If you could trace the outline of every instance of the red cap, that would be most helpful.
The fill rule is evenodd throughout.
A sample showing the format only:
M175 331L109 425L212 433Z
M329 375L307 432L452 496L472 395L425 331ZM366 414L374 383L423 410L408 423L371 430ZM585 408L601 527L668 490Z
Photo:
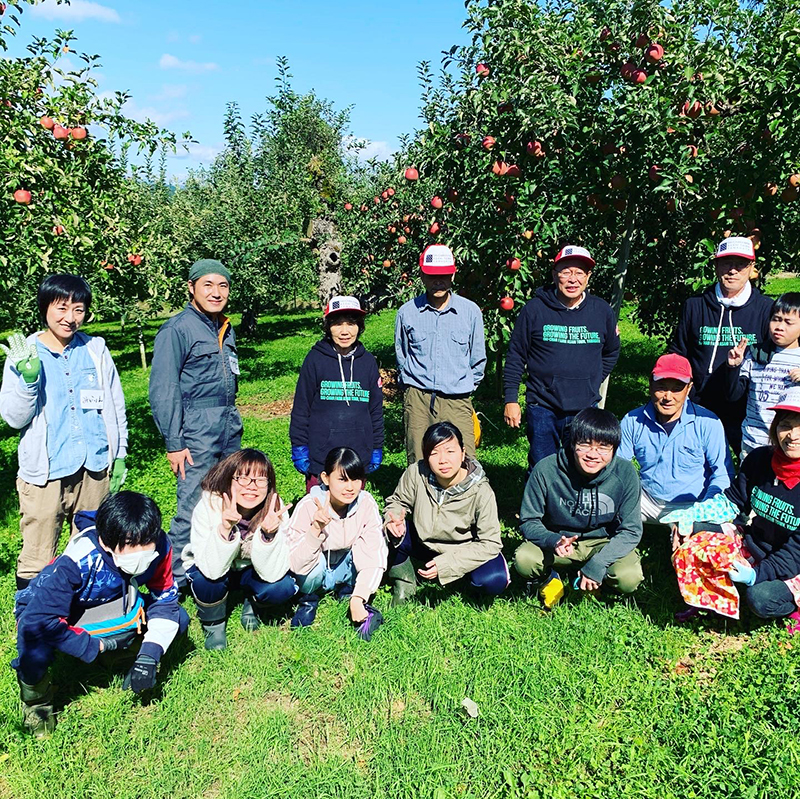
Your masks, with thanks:
M652 373L653 380L668 379L675 379L687 384L692 381L692 371L690 362L683 356L673 353L660 356L657 360Z

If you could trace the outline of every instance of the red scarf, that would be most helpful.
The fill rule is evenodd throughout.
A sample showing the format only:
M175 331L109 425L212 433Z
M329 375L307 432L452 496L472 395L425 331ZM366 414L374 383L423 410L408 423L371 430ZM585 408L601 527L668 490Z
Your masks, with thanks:
M789 458L779 447L774 447L771 462L771 466L778 480L785 484L788 489L793 490L800 482L800 458Z

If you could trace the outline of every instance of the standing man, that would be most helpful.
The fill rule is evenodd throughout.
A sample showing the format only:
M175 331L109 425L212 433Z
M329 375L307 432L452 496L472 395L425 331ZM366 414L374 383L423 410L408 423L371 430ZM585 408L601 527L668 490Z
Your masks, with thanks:
M614 312L608 303L586 291L595 261L587 250L577 246L564 246L555 258L552 286L540 288L520 313L511 336L504 369L505 423L517 429L521 423L521 409L517 398L523 373L527 371L526 392L526 431L529 442L528 474L538 461L556 452L561 444L566 445L569 426L577 411L596 405L600 398L600 384L611 372L619 358L620 338Z
M408 465L415 463L422 458L422 438L428 427L438 422L449 421L460 429L468 456L475 457L474 412L471 396L484 376L486 358L482 315L476 304L452 292L453 277L456 267L452 251L444 245L435 244L427 247L420 256L422 280L426 293L404 304L398 311L395 328L395 347L400 382L404 389L404 420Z
M191 514L201 495L200 482L209 469L225 457L241 448L242 420L235 405L239 368L233 328L223 312L228 302L230 287L230 272L218 260L202 259L190 268L188 283L190 301L181 312L164 323L156 335L149 389L150 404L156 424L164 439L170 465L177 478L177 509L169 531L173 549L173 570L178 587L184 587L186 580L181 554L190 537Z
M621 423L621 441L617 457L624 460L635 458L639 465L642 488L641 509L643 522L658 524L661 517L672 511L689 507L695 502L709 499L729 487L733 468L722 424L717 416L688 399L692 384L692 372L689 360L674 353L661 356L656 362L650 381L650 402L626 414ZM678 544L675 537L672 548Z
M773 301L751 285L750 280L756 276L754 267L755 255L752 240L742 237L730 237L719 244L713 257L718 281L706 289L701 296L689 298L683 306L678 326L668 350L688 358L692 368L695 401L714 412L722 421L728 441L736 452L740 453L742 436L741 429L746 410L746 395L733 402L727 399L726 384L728 353L745 337L749 345L765 343L769 340L769 325Z

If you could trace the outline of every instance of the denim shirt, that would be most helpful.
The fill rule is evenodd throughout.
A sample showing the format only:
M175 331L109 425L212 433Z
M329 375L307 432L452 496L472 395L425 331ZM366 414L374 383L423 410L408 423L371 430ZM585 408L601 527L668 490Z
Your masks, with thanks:
M476 304L452 292L447 306L441 310L434 309L428 302L424 294L404 304L397 313L395 328L395 347L400 379L404 387L412 386L427 391L434 391L446 395L466 395L473 392L484 376L486 357L482 314Z
M82 391L97 391L101 388L95 366L84 340L76 335L61 353L55 353L37 340L37 350L42 365L41 388L44 398L44 410L47 421L47 450L49 461L49 481L73 475L83 466L90 471L101 471L109 467L108 439L101 411L96 408L82 408Z

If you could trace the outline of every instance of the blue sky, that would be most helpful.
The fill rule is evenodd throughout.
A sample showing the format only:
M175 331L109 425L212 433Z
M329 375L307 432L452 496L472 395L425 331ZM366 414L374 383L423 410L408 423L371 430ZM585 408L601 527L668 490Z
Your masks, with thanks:
M188 157L170 159L170 172L181 176L188 167L208 162L222 145L222 116L227 101L238 100L245 119L266 107L264 98L275 90L276 56L288 56L295 89L301 92L312 89L340 109L352 104L352 134L370 140L369 154L386 155L396 148L398 137L418 127L419 89L415 68L420 60L430 60L438 70L442 50L468 39L461 26L466 14L462 0L407 0L403 3L318 0L231 0L224 2L173 0L73 0L68 7L47 0L36 7L25 6L21 29L8 54L20 55L32 36L50 36L56 28L75 31L77 51L101 55L100 92L127 90L133 95L125 113L139 119L146 117L178 133L189 129L198 143Z

